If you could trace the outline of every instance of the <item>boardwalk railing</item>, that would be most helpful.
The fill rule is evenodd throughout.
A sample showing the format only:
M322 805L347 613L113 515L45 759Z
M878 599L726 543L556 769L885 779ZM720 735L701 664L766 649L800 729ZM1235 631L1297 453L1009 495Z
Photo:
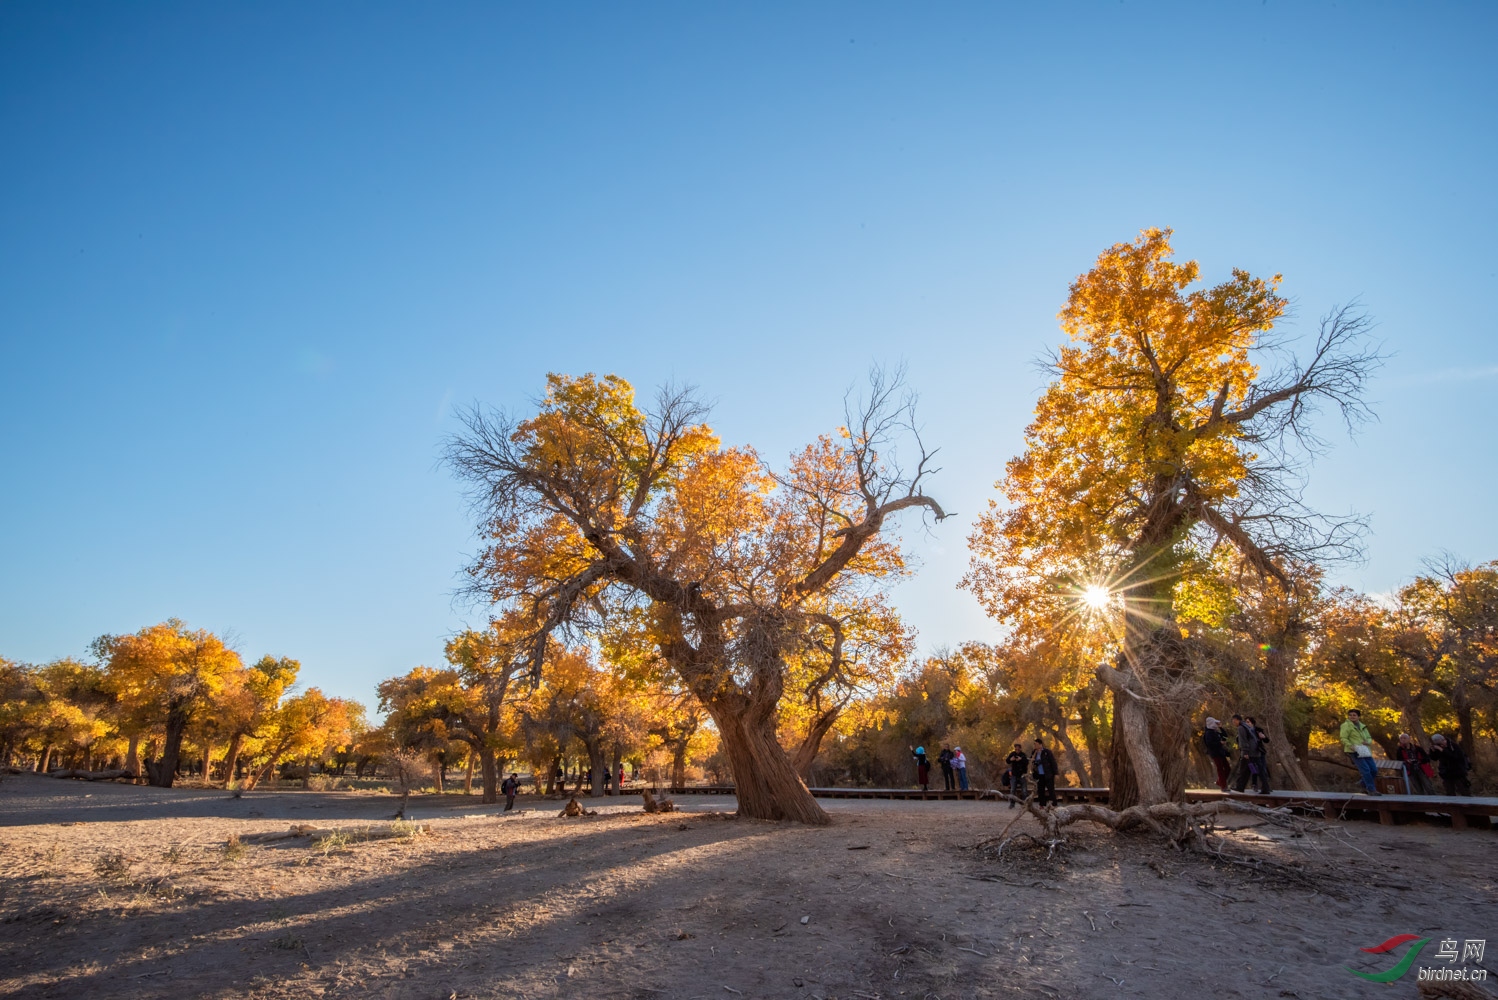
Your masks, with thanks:
M1311 792L1277 791L1265 795L1254 793L1225 793L1215 790L1187 790L1187 802L1211 802L1230 797L1273 808L1287 807L1298 812L1319 815L1327 819L1374 819L1385 825L1436 818L1448 819L1453 829L1498 828L1491 819L1498 815L1498 798L1396 795L1367 795L1342 792ZM812 787L810 791L817 798L908 800L973 800L1008 801L1002 792L991 789L972 789L964 791L839 787ZM1055 789L1059 803L1108 803L1108 787L1059 787ZM669 794L734 795L733 785L702 785L668 789ZM625 795L640 790L626 788ZM652 788L653 793L660 794L661 788Z

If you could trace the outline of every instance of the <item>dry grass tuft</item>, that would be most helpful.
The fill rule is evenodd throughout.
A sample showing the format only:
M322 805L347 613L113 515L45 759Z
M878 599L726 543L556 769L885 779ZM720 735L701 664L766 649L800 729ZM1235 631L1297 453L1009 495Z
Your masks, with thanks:
M131 861L124 854L117 852L109 852L100 855L93 863L93 870L100 878L121 879L128 877L130 873Z

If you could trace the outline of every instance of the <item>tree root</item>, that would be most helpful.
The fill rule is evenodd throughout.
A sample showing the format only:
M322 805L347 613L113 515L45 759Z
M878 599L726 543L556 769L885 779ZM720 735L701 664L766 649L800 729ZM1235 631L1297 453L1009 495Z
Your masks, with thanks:
M1094 804L1080 804L1042 808L1027 798L1023 815L1033 816L1041 823L1046 842L1061 841L1063 828L1079 822L1094 822L1119 832L1142 827L1160 836L1177 849L1191 848L1206 853L1221 854L1208 844L1206 835L1213 827L1212 820L1221 814L1230 813L1256 816L1268 823L1296 830L1304 830L1304 824L1286 808L1274 809L1234 800L1189 804L1171 802L1132 806L1121 811ZM1005 827L1005 833L1018 821L1017 817Z

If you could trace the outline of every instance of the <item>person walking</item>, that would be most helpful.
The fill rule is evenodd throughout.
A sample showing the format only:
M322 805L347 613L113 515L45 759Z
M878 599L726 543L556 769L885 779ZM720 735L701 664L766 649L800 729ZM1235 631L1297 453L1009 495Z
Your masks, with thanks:
M1410 794L1426 796L1436 794L1432 780L1434 776L1429 757L1425 750L1406 733L1401 733L1397 750L1398 758L1403 764Z
M1260 746L1255 729L1242 715L1236 714L1232 718L1234 723L1239 756L1233 772L1232 791L1243 793L1251 777L1254 781L1256 789L1260 794L1269 794L1268 786L1256 763L1260 753Z
M1209 717L1206 721L1203 736L1203 746L1214 766L1216 773L1216 783L1222 792L1227 792L1230 771L1229 764L1230 755L1219 720Z
M505 812L512 811L515 799L519 786L518 773L510 773L512 774L501 783L501 790L504 794L506 799Z
M917 767L918 784L923 792L929 791L929 760L923 746L912 748L912 755Z
M1429 755L1430 759L1435 762L1445 790L1447 796L1472 796L1472 791L1468 773L1471 769L1469 759L1453 739L1449 741L1444 735L1439 733L1432 736L1432 745Z
M1379 795L1376 784L1377 766L1372 747L1372 738L1366 726L1362 723L1360 710L1355 708L1348 711L1339 731L1339 738L1344 752L1350 759L1358 771L1365 793L1371 795Z
M944 790L949 791L954 790L955 786L954 781L953 752L950 748L943 746L937 758L942 773L944 784Z
M1033 741L1035 749L1032 754L1031 760L1036 786L1036 799L1042 808L1055 803L1055 786L1056 758L1039 737Z
M1026 797L1026 777L1029 766L1029 758L1023 749L1022 743L1015 742L1013 751L1006 757L1007 773L1009 777L1010 793L1011 797L1010 808L1014 808L1016 800L1023 802Z
M969 788L967 774L967 759L960 747L954 747L951 761L952 769L956 776L959 790L966 792Z

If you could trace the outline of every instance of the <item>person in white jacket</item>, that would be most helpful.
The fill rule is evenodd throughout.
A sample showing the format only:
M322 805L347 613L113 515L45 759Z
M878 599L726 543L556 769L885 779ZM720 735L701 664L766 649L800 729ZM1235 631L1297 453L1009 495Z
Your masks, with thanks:
M969 789L967 774L967 759L960 747L953 747L952 766L958 780L959 790L964 791Z

